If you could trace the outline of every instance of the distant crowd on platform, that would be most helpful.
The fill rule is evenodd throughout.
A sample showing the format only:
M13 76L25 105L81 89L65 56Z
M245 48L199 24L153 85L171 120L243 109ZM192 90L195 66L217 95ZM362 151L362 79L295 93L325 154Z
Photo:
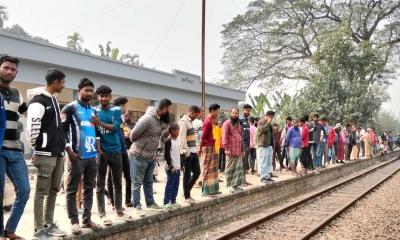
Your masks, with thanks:
M128 99L122 96L112 101L112 89L104 84L95 88L94 82L87 78L80 79L78 86L78 99L64 106L59 105L56 95L62 92L67 78L61 70L50 68L45 76L45 86L28 90L26 98L11 84L17 75L19 59L9 56L2 56L0 62L0 239L24 239L15 233L30 194L28 171L19 137L18 122L20 115L27 114L27 127L25 131L33 151L32 163L37 169L33 211L34 229L32 229L34 239L45 239L64 236L68 233L59 228L54 218L57 194L65 185L67 212L71 225L71 233L80 235L82 227L97 230L114 224L106 213L106 199L112 204L116 219L131 222L135 219L124 209L133 207L137 218L147 215L141 203L141 188L143 187L145 204L148 210L158 211L171 210L181 207L177 202L178 190L181 183L186 203L193 204L197 202L190 194L195 185L201 187L203 196L213 197L220 194L221 175L225 175L227 190L233 194L252 184L246 180L246 175L257 175L262 183L269 184L278 176L273 173L285 169L296 175L301 175L324 168L329 164L340 163L361 158L369 158L383 151L392 151L396 141L393 133L387 131L379 138L374 128L364 128L351 122L343 126L339 123L333 124L316 114L299 118L287 117L285 126L281 129L274 121L275 113L269 110L261 119L250 117L252 106L245 104L241 115L237 107L232 108L227 120L218 119L220 107L216 102L208 107L208 114L202 121L203 111L199 106L190 106L185 114L175 124L170 118L172 102L166 98L160 100L157 106L149 106L145 114L135 123L127 111ZM162 207L157 204L153 196L153 182L157 180L157 159L161 156L165 161L165 170L167 178ZM5 179L6 174L14 186L16 195L8 220L4 227L3 206ZM101 224L94 222L91 217L95 190ZM122 177L125 181L125 200L123 205ZM99 104L92 107L95 93ZM79 217L78 208L83 208L83 216Z

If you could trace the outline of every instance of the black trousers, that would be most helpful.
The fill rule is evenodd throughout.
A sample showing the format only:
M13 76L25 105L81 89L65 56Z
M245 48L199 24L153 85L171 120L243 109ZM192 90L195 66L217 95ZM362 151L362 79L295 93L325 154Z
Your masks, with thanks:
M122 169L125 180L126 185L125 186L125 204L130 204L132 195L131 192L131 183L130 170L130 166L129 159L127 151L123 151L122 154ZM111 171L108 171L107 182L107 191L106 193L112 204L114 207L113 192L113 187L112 180Z
M345 158L347 161L351 159L350 158L353 146L352 144L346 144L347 146L346 151L347 149L346 154L346 158Z
M185 199L189 198L191 197L190 192L200 175L200 168L199 159L197 153L190 153L189 157L184 157L184 155L181 155L181 160L182 158L184 168L183 181L183 187Z
M273 162L274 164L277 158L278 160L280 165L280 169L284 168L283 167L283 158L281 152L281 150L279 149L275 150L274 149L273 158Z
M255 172L255 168L256 154L256 148L250 148L249 156L248 161L250 170L253 172Z
M308 146L306 147L302 147L300 157L300 161L303 166L307 169L311 169L313 168L313 164L312 157L310 153L310 147Z
M74 161L67 160L67 172L66 201L68 217L72 224L79 223L79 217L77 209L76 198L77 193L80 180L83 179L83 223L87 223L91 221L91 211L93 203L93 190L95 185L97 173L97 167L96 157L91 159L81 159Z
M219 168L220 172L224 172L225 171L226 161L225 149L224 148L220 148L219 151Z
M244 148L244 155L242 159L243 168L245 176L246 176L247 170L249 170L248 158L249 158L250 149L249 145L244 144L243 146Z

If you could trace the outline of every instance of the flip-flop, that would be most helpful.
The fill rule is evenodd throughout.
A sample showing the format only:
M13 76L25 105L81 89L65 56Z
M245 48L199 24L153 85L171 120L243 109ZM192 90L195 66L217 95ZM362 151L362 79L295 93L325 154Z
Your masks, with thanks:
M106 217L107 216L104 216L100 218L102 222L105 226L111 226L112 224L111 220Z
M82 224L82 228L89 228L96 231L97 230L101 229L101 226L100 225L93 222L94 221L90 221L86 223L84 223Z
M120 216L120 215L117 214L117 219L119 220L123 220L127 222L130 222L134 221L133 217L129 215L124 213L124 214Z
M74 224L71 226L71 230L72 234L77 235L81 234L81 229L79 225L80 224Z

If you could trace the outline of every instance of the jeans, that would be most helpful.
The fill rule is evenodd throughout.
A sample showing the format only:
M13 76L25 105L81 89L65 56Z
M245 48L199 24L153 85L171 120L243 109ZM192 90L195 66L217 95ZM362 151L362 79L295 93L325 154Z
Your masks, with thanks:
M127 151L123 151L122 154L122 169L125 180L126 185L125 186L125 204L130 204L131 202L131 185L130 168L129 157ZM107 182L107 188L108 196L111 201L111 202L114 207L114 202L113 197L114 199L113 189L112 176L111 171L108 171Z
M99 162L97 179L96 188L96 192L98 204L98 210L100 217L104 216L106 215L105 208L105 203L104 199L105 191L105 183L107 172L107 167L109 167L111 171L113 186L114 191L113 192L115 208L117 212L122 212L122 162L121 153L104 152L100 157L100 162Z
M21 151L8 150L3 148L0 152L0 236L6 231L11 232L15 232L29 197L30 192L30 188L27 168L24 157ZM12 206L10 216L4 229L3 204L4 193L5 177L5 172L13 184L16 191L16 197L15 201Z
M153 196L153 174L156 162L155 160L149 160L142 157L130 154L130 165L132 185L132 201L135 208L141 207L140 198L140 190L142 185L143 185L145 200L147 206L152 206L155 202Z
M272 171L272 160L273 150L272 146L267 146L269 147L259 147L258 150L258 155L257 153L258 159L261 179L268 179L270 178L270 174Z
M185 158L183 161L184 170L183 179L183 187L185 199L191 198L190 193L190 192L200 175L200 170L199 159L197 153L190 153L189 157Z
M325 149L325 143L321 142L322 143L316 143L315 146L316 146L315 149L315 161L314 166L317 167L322 167L322 160Z
M173 174L171 170L166 170L167 180L164 196L164 205L168 204L169 203L176 203L176 198L178 193L180 176L180 170L177 170L177 172Z
M57 157L42 156L36 155L33 158L33 164L37 169L37 178L35 195L34 200L34 226L36 230L43 229L45 224L50 226L53 222L55 205L56 203L57 193L59 192L60 188L61 181L64 169L64 157L61 156Z
M66 200L68 217L72 224L79 223L79 218L76 201L77 197L76 197L81 179L83 179L83 223L87 223L91 221L91 211L93 203L93 190L95 185L98 167L97 166L97 158L92 158L90 159L81 159L74 161L67 160Z

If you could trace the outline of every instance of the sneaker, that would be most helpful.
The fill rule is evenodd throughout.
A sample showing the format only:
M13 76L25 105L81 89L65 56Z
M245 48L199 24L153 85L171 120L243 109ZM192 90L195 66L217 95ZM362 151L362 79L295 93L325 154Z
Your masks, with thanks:
M163 211L163 208L159 206L155 203L153 203L153 204L147 207L147 209L152 210L159 211Z
M197 202L192 198L190 197L184 200L191 205L195 204Z
M267 184L268 182L266 178L262 178L261 181L263 183Z
M66 236L67 234L66 232L60 229L59 228L55 223L54 223L49 226L48 225L47 231L50 236L59 237Z
M136 208L135 206L135 211L136 215L141 216L139 217L144 217L146 215L145 212L141 207L142 206L137 206Z
M228 191L231 193L234 193L235 191L233 187L228 187Z
M175 209L181 208L181 205L177 203L172 203L171 206L174 210Z
M36 240L47 240L49 237L49 233L48 235L47 229L43 229L36 231L33 236L33 239Z

